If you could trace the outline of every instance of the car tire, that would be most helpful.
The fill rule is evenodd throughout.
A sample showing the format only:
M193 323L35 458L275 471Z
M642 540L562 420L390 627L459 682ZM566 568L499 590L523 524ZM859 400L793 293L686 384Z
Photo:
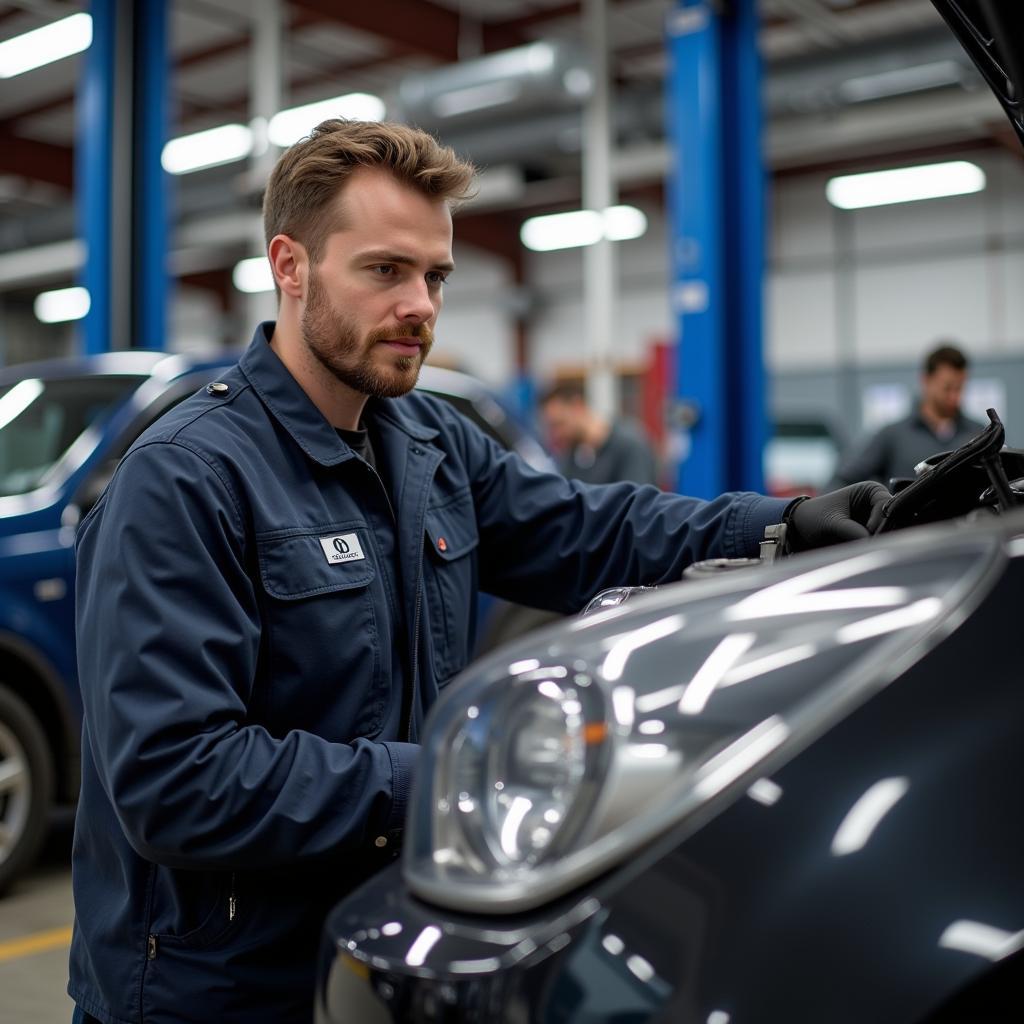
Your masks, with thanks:
M8 688L0 684L0 895L4 894L18 876L32 864L44 838L54 797L54 770L45 735L36 717L26 703Z

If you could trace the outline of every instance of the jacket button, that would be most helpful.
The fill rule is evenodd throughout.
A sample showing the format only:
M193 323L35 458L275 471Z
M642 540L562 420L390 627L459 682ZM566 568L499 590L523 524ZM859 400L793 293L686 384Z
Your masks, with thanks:
M207 385L206 390L210 395L225 395L229 390L229 386L222 382L213 382Z
M445 552L448 547L446 539L443 536L438 538L437 544L438 548L441 552Z
M388 842L387 837L382 835L377 837L374 841L375 847L382 848L386 846Z
M414 447L413 449L412 447L412 453L416 455L420 455L424 453L422 449L418 447Z

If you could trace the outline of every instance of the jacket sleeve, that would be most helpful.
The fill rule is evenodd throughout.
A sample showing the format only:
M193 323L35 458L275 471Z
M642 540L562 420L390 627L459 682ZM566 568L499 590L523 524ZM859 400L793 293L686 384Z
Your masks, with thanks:
M142 857L173 867L268 867L331 854L373 852L375 840L401 826L417 746L401 743L334 743L307 732L293 731L279 738L246 719L262 641L259 600L249 567L255 557L245 542L244 514L217 468L179 443L156 442L130 452L79 533L76 601L79 671L89 751L128 841Z
M717 557L756 557L765 526L780 521L788 501L749 493L727 493L709 502L663 492L654 486L626 483L591 485L534 469L513 453L505 452L469 424L462 425L463 452L472 487L480 537L480 588L509 600L564 613L575 613L602 589L615 586L665 583L680 580L684 568L696 560Z

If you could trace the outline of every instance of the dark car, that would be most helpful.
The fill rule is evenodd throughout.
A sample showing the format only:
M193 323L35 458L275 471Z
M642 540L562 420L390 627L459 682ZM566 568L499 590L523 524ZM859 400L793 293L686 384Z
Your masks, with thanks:
M143 429L178 402L213 380L219 371L235 363L237 355L209 358L130 350L76 359L17 365L0 371L0 893L31 865L46 830L51 806L73 802L78 792L81 707L77 681L74 612L74 543L77 524L97 499L120 458ZM485 385L464 373L425 366L418 386L449 401L505 447L513 449L537 467L551 466L545 452ZM509 609L492 606L484 625L501 621Z
M1024 689L1017 637L1024 573L1024 452L1006 448L996 419L965 449L930 460L887 504L882 536L647 592L502 648L471 666L437 703L426 731L402 858L336 906L326 922L317 993L318 1022L507 1022L742 1024L767 1021L889 1024L1018 1021L1024 1017ZM1000 98L1022 140L1024 8L1019 4L934 0Z
M687 581L511 645L476 663L437 705L425 743L409 819L404 865L389 868L337 907L329 920L319 995L321 1021L871 1021L1020 1020L1024 939L1024 829L1018 780L1024 771L1024 703L1014 627L1024 586L1024 512L982 522L930 525L697 583ZM984 1016L1005 991L1014 996L1005 1016Z

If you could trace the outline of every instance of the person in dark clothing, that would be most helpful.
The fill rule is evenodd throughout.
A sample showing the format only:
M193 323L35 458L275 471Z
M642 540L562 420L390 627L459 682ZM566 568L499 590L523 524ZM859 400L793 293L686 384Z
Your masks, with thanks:
M638 426L624 420L609 422L587 404L583 387L573 383L560 383L545 392L539 403L540 415L549 439L559 458L559 468L565 476L591 483L609 483L627 481L643 484L657 484L656 458L651 445Z
M829 486L834 489L859 480L876 480L888 486L892 479L914 477L914 467L930 456L957 448L984 429L984 425L964 415L961 409L961 399L969 365L967 357L955 346L943 344L927 354L922 367L920 398L913 412L903 419L883 427L841 462Z
M336 901L398 854L424 715L473 650L476 589L569 613L610 585L672 582L697 558L755 555L765 529L787 517L795 548L866 536L888 492L870 483L790 506L786 501L740 492L702 501L630 484L590 486L531 468L442 401L412 389L432 343L446 280L453 270L451 206L470 192L474 169L424 133L402 125L330 120L285 152L271 175L263 202L267 250L279 294L278 320L260 325L238 364L150 427L131 448L77 534L77 637L83 707L82 780L73 851L75 918L68 989L79 1014L110 1024L289 1024L312 1019L317 954L323 918Z

